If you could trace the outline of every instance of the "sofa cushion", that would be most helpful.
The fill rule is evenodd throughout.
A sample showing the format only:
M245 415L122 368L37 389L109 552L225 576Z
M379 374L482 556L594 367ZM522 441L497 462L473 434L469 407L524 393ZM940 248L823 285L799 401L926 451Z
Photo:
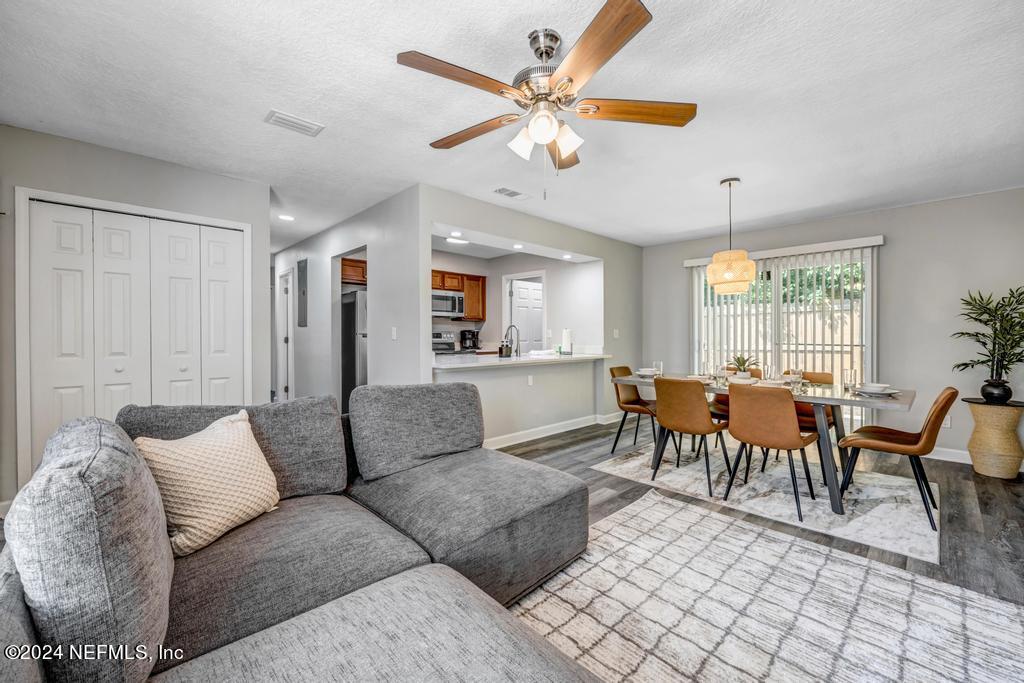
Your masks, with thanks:
M24 599L23 589L9 548L4 548L0 553L0 643L5 647L16 646L19 650L15 658L6 653L0 659L0 681L41 682L44 678L41 659L31 656L31 650L24 649L37 645L30 613Z
M248 412L254 435L275 476L281 499L295 496L341 492L346 486L346 459L339 412L334 397L314 397L248 407L244 406L145 406L130 405L122 408L115 419L133 440L139 436L168 440L181 438L203 430L216 420L244 409Z
M283 621L381 579L430 561L428 555L415 543L351 499L337 494L293 498L280 503L279 508L231 531L206 548L176 561L174 579L170 594L170 616L165 645L183 650L184 658L189 659ZM166 660L156 666L159 671L175 664Z
M357 387L351 394L349 417L356 457L362 479L369 481L420 465L437 456L480 447L484 437L483 418L478 390L474 385L465 383L410 385L371 385Z
M381 681L597 681L594 676L561 653L555 647L451 569L435 564L401 573L184 664L156 677L154 681L283 681L288 680Z
M483 448L439 457L419 467L373 481L357 480L350 490L350 495L408 534L429 552L433 560L455 568L500 602L507 604L579 555L586 547L588 536L588 491L585 483L574 476L503 453Z
M47 443L40 466L26 486L17 494L5 522L5 532L41 644L145 646L152 653L164 638L168 618L168 599L174 565L159 492L145 461L119 426L98 418L80 418L62 425ZM60 659L44 661L48 679L135 681L145 679L154 664L147 659Z

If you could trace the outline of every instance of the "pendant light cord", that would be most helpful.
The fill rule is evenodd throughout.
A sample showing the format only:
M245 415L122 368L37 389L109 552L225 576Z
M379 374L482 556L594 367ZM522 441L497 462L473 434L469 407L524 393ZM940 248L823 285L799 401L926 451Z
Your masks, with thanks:
M732 251L732 187L733 183L729 181L728 185L729 201L729 250Z

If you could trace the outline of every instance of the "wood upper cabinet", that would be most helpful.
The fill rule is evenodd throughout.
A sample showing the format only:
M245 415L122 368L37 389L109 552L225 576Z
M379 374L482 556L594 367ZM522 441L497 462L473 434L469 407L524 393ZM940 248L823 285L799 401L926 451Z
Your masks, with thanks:
M341 281L345 284L354 284L367 285L367 261L358 259L341 258Z
M463 291L464 285L464 276L458 273L442 272L442 289L452 291Z
M482 276L466 274L462 276L464 287L464 320L483 321L486 319L486 277Z
M443 290L443 274L441 271L433 270L431 272L431 283L432 289L437 290Z

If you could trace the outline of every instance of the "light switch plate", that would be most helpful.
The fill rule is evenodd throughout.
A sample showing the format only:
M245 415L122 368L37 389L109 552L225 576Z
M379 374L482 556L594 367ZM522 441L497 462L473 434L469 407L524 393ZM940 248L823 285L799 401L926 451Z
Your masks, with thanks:
M947 415L944 420L943 423L943 427L947 429L951 428L951 416Z
M620 333L618 328L614 328L613 331L613 338L615 339L619 339L620 337Z
M392 341L397 341L397 327L393 326L391 328L391 337Z
M528 386L533 386L533 375L529 375L527 376L528 382Z

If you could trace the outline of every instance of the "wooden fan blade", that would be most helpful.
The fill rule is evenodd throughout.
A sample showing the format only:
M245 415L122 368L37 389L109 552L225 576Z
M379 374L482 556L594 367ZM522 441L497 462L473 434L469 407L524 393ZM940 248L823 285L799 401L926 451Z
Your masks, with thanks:
M674 126L683 127L696 116L697 104L650 101L587 98L576 103L577 115L582 118ZM597 107L596 111L590 113L586 112L587 107Z
M553 141L546 145L550 157L553 163L558 170L564 170L573 167L579 163L579 158L576 151L566 157L560 158L557 142Z
M570 95L577 93L604 64L608 61L651 20L652 16L640 0L608 0L549 79L549 85L552 91L563 77L571 77L572 83L565 92Z
M436 149L448 149L509 124L515 122L520 118L515 114L504 114L465 129L430 143L430 146Z
M397 54L397 62L402 65L426 72L480 89L501 96L513 99L512 95L520 96L526 100L525 94L515 87L483 75L429 56L416 51L409 51Z

